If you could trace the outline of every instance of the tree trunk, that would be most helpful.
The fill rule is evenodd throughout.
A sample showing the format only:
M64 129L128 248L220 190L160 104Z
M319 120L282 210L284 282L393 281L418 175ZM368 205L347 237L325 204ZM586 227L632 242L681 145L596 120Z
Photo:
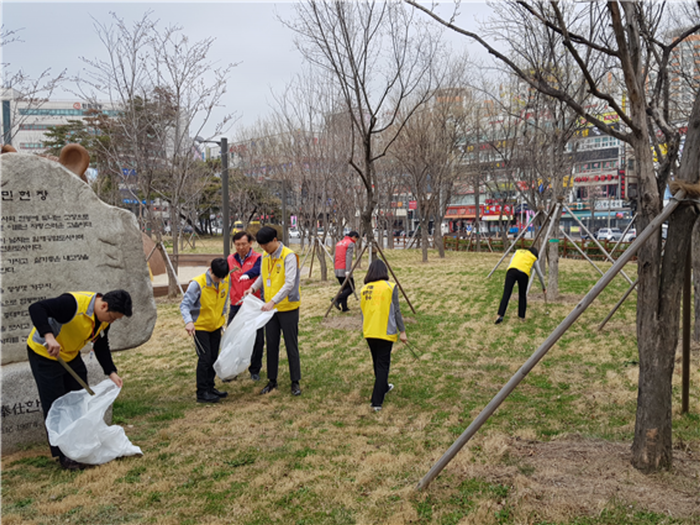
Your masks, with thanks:
M692 238L692 268L693 282L694 304L694 310L695 316L694 323L693 340L697 342L700 341L700 221L697 221L693 229Z
M426 214L422 214L420 224L420 235L422 243L421 247L422 251L422 262L427 264L428 260L428 226L429 218Z
M551 232L551 238L548 242L548 275L547 288L548 298L555 301L559 296L558 275L559 253L559 228L561 213L558 213L552 217L553 225Z

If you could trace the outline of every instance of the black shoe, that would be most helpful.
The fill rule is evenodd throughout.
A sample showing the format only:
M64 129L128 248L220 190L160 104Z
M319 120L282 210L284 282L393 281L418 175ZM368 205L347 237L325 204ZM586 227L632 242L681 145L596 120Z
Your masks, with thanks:
M343 313L345 313L350 311L350 309L349 308L345 308L340 311Z
M65 456L61 456L59 460L61 467L67 470L75 471L87 469L90 466L73 460Z
M333 305L336 309L340 311L341 309L340 305L336 302L334 300Z
M267 385L261 390L260 394L262 395L270 393L272 390L277 389L277 385L276 381L269 381Z
M498 324L502 323L504 318L502 317L504 316L498 316L494 324Z
M214 389L211 390L211 393L219 397L220 398L224 398L228 396L228 392L222 391L220 391L214 388Z
M292 395L297 396L301 395L301 390L299 384L299 382L295 381L291 383L291 391Z
M215 403L219 402L220 397L212 392L205 392L197 395L197 402L200 403Z
M251 380L255 381L259 381L260 379L260 375L257 373L251 373L250 378Z

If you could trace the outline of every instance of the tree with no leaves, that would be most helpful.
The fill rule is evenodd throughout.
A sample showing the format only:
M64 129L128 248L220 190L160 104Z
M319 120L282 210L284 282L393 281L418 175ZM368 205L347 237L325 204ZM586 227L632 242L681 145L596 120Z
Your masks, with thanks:
M384 156L416 109L428 100L434 83L433 67L438 49L438 38L423 24L414 18L413 12L394 2L336 2L312 0L296 4L297 19L287 25L298 34L297 45L309 62L331 73L340 92L348 115L351 134L349 164L362 181L367 196L361 215L363 232L373 239L372 218L377 205L376 188L377 184L376 161Z
M132 192L134 198L139 204L141 225L155 234L159 251L164 252L162 241L163 226L156 217L150 202L157 196L169 202L171 209L171 227L174 254L178 252L180 217L193 213L208 183L206 174L199 164L193 140L207 123L214 108L220 104L232 65L216 69L206 58L214 39L191 43L179 27L160 28L157 21L151 20L151 12L147 12L131 26L113 13L111 25L95 21L95 30L104 48L104 57L91 59L81 58L87 66L83 77L75 80L84 97L90 101L109 100L120 114L104 122L100 131L110 139L99 144L104 146L101 156L106 159L113 177ZM177 277L167 264L170 296L178 294ZM230 115L217 125L216 134L221 133L230 119Z
M592 97L607 104L619 117L624 127L616 130L537 68L523 68L511 54L501 53L479 35L455 26L450 20L444 20L413 0L404 1L478 43L537 91L564 102L580 116L604 132L629 144L634 149L639 183L639 230L644 229L661 211L664 190L672 173L676 179L698 183L700 159L700 92L695 96L682 158L679 165L680 132L669 120L670 62L672 53L688 36L700 31L700 24L694 24L671 37L664 12L672 8L664 3L620 2L573 4L515 1L506 3L507 8L526 27L544 27L560 36L559 52L568 55L584 77L586 88ZM671 216L667 241L663 253L660 233L650 238L638 255L639 291L637 305L637 335L640 366L635 434L632 449L632 463L640 470L648 472L672 466L672 378L679 326L680 300L684 266L697 213L693 206L681 206ZM655 166L650 144L654 145L659 163ZM523 46L523 42L511 41L511 49ZM699 20L697 5L692 20Z

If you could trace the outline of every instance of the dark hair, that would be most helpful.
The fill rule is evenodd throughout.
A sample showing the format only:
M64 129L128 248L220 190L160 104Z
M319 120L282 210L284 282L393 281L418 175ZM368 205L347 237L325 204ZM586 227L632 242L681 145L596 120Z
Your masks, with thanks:
M388 271L386 266L384 262L380 259L375 259L370 265L368 269L367 273L364 279L364 284L377 281L388 280Z
M538 257L539 252L538 252L537 248L533 247L530 247L529 250L537 259Z
M233 235L233 240L234 242L241 239L245 236L248 240L248 242L252 243L254 239L252 235L248 232L246 231L240 231Z
M358 232L353 230L348 233L348 237L353 237L358 238L360 237Z
M127 317L131 317L132 313L132 300L130 295L127 291L120 289L108 292L102 296L102 301L108 304L108 311L124 314Z
M258 244L263 245L268 243L272 241L277 238L277 231L273 228L268 226L264 226L257 232L256 237Z
M227 260L223 258L217 258L211 261L211 269L213 274L217 277L222 279L226 277L229 272L229 268Z

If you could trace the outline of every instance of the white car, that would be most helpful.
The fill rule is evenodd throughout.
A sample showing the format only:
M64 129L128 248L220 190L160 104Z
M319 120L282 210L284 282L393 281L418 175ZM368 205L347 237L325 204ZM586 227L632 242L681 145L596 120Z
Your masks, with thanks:
M290 229L288 233L290 238L300 238L300 234L299 230L295 229Z
M597 240L617 241L621 238L622 234L619 228L601 228L596 235Z
M635 228L631 228L624 236L623 238L623 242L631 242L635 240L637 235L636 233L636 229Z

